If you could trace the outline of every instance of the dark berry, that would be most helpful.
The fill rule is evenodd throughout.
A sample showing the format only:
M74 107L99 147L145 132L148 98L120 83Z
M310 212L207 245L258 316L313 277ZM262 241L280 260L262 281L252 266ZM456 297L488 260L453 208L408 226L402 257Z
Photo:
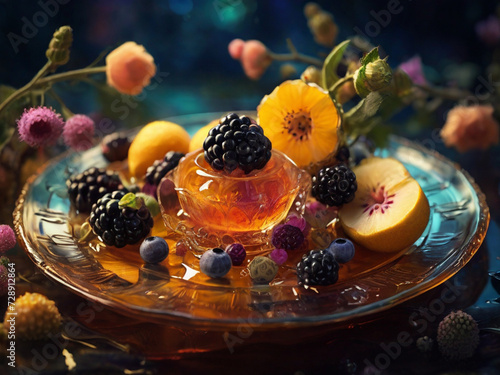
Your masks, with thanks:
M331 252L335 259L339 263L346 263L350 261L354 257L355 251L355 247L353 243L349 240L344 238L337 238L330 244L327 250Z
M143 260L147 263L159 263L163 261L168 255L169 251L169 247L167 243L163 238L155 236L151 236L146 238L142 243L140 247L140 254Z
M322 168L312 179L312 194L319 202L329 206L340 206L343 204L351 202L354 198L355 193L357 189L357 184L356 177L352 170L344 164L340 164L335 166Z
M236 113L231 113L221 119L220 123L210 130L205 140L203 146L205 159L215 170L224 170L229 173L238 168L242 170L247 174L256 169L263 169L271 157L271 153L272 145L270 141L263 133L263 129L258 124L253 124L249 117L243 116L239 117Z
M100 169L93 167L81 173L71 176L66 182L67 187L70 200L79 212L87 213L91 211L92 206L99 199L106 194L118 190L126 190L123 185L117 173L112 171L108 171L103 168Z
M135 244L146 237L149 233L154 223L153 219L146 206L142 203L139 208L125 207L120 207L120 200L124 197L126 193L122 191L114 191L116 192L106 194L93 205L89 218L89 223L93 231L100 239L104 243L109 246L114 246L120 248L130 244Z
M232 264L232 265L236 266L240 266L243 262L246 256L246 251L243 245L239 243L235 243L228 245L225 251L228 253L231 258Z
M338 275L339 265L331 253L327 250L323 249L324 250L311 250L308 254L304 254L301 260L297 265L297 270L298 284L302 286L327 285L334 284L338 279Z
M337 152L336 157L336 158L339 162L346 163L348 163L349 162L350 154L349 148L346 146L341 146Z
M124 160L127 158L129 149L131 144L129 137L123 134L119 133L113 133L103 138L101 145L101 149L104 156L107 160L111 162Z
M202 256L200 260L200 269L203 273L212 278L220 278L226 275L230 271L231 267L231 257L223 249L219 248L215 248L205 252Z
M291 250L297 249L303 244L304 240L304 236L302 231L297 227L292 225L286 224L278 225L273 231L271 240L274 247L278 249Z
M157 160L149 167L148 167L145 178L147 183L151 185L158 186L161 180L166 174L177 166L181 158L185 156L185 154L179 152L169 151L163 159Z

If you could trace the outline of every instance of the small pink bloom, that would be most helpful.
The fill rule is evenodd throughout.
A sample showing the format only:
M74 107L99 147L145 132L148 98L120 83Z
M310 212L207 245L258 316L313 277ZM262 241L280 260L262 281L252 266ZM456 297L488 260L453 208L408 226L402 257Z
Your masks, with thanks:
M476 33L481 41L489 45L496 45L500 40L500 19L492 15L488 19L478 22L475 27Z
M478 105L468 107L458 106L449 111L446 122L440 133L447 147L454 147L460 152L465 152L472 149L486 149L499 142L499 124L493 117L493 107L489 105Z
M399 68L405 72L415 84L422 85L426 85L427 81L424 74L422 62L420 56L415 56L410 59L400 64Z
M234 39L229 43L228 48L229 53L232 58L238 60L240 59L242 54L245 43L243 40L239 39Z
M13 230L10 226L6 225L0 225L0 254L2 254L14 247L16 244L16 239L15 234Z
M26 110L17 122L20 139L32 147L37 147L45 145L51 145L55 143L61 134L63 129L64 123L59 114L50 108L44 107L39 107Z
M287 261L288 257L287 251L286 251L282 249L274 249L270 254L270 258L279 266L283 264Z
M106 72L108 85L113 87L120 92L129 95L137 95L141 93L144 87L150 84L150 80L156 73L156 68L153 57L148 53L144 47L133 42L126 42L111 52L106 58Z
M85 115L78 114L68 119L64 127L63 134L64 141L66 145L78 151L83 151L88 149L92 147L93 143L92 139L94 135L95 129L95 125L93 120L89 117Z
M286 224L294 226L299 228L303 233L306 228L306 225L307 223L305 219L297 216L294 214L290 214L292 215L289 215L286 221Z
M250 79L257 80L263 75L272 61L271 57L270 57L266 47L264 44L257 40L250 40L245 43L241 55L241 63L245 73Z
M311 227L318 228L323 228L327 226L330 222L338 216L338 211L337 207L330 207L326 206L321 203L316 201L306 203L304 217Z

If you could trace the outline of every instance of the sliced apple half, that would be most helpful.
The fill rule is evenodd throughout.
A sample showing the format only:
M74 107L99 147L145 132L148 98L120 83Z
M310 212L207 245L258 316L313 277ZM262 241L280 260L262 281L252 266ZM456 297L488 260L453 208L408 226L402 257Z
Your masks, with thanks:
M430 210L428 201L423 191L417 181L413 179L402 163L393 158L387 158L371 157L361 162L353 171L356 175L358 187L354 200L340 209L339 216L340 222L346 234L356 242L370 250L381 252L393 252L402 250L413 244L421 235L425 229L429 220Z

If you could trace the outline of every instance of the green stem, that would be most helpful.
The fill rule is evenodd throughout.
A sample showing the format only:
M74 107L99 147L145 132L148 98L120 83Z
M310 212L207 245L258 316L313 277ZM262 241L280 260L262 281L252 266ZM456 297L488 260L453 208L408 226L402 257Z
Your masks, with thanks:
M91 74L94 74L106 72L106 66L102 66L98 67L85 68L52 75L41 79L37 82L37 86L46 84L50 84L62 81L70 80L79 78L87 76Z
M441 98L453 101L459 101L465 99L470 96L474 96L469 91L465 90L445 88L434 87L423 85L414 84L415 87L434 96L441 97Z
M341 86L349 81L353 80L353 74L350 74L336 81L328 90L331 96L334 96L336 92Z
M287 54L278 54L268 50L268 54L272 60L279 61L297 61L316 66L321 67L323 66L323 61L319 59L299 53L289 38L286 40L289 49L290 49L291 53Z
M39 71L33 78L33 79L24 86L19 89L10 95L5 101L0 104L0 114L9 104L25 94L36 84L41 80L41 79L47 72L52 65L52 62L48 61Z

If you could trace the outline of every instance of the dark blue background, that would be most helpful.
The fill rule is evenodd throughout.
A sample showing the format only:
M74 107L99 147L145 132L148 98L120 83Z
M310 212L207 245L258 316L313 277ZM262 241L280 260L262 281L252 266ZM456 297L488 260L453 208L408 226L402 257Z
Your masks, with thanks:
M274 52L287 52L285 40L289 36L300 51L312 55L324 55L329 50L315 44L302 12L305 1L291 0L166 0L162 1L138 0L79 1L65 0L54 16L48 16L46 23L40 14L37 19L41 25L27 43L19 44L17 54L8 39L9 32L23 36L24 17L31 22L42 11L40 2L0 0L0 48L2 52L0 68L0 83L19 87L29 80L45 62L44 52L54 30L61 25L70 24L74 30L74 41L70 63L62 69L80 68L92 62L103 49L115 47L128 40L143 44L154 57L160 71L168 76L156 89L149 91L143 101L147 107L146 115L129 118L128 122L188 113L225 110L229 108L255 108L262 96L270 92L279 82L279 64L273 64L261 81L253 82L245 77L238 61L232 60L227 52L227 45L233 38L260 39ZM442 84L445 71L450 64L471 62L484 69L490 60L492 51L481 43L475 35L474 25L495 11L496 1L437 0L400 0L402 11L391 16L390 22L377 33L375 29L368 29L371 43L380 44L390 56L389 61L393 67L416 54L421 55L431 79ZM323 8L333 14L340 29L338 42L354 34L356 29L366 30L367 24L375 19L373 15L387 9L390 1L319 1ZM74 112L99 111L103 103L93 87L83 84L72 88L74 93L65 97ZM302 64L295 64L299 73L306 67ZM41 0L42 3L52 3L58 0ZM128 123L131 127L140 124Z

